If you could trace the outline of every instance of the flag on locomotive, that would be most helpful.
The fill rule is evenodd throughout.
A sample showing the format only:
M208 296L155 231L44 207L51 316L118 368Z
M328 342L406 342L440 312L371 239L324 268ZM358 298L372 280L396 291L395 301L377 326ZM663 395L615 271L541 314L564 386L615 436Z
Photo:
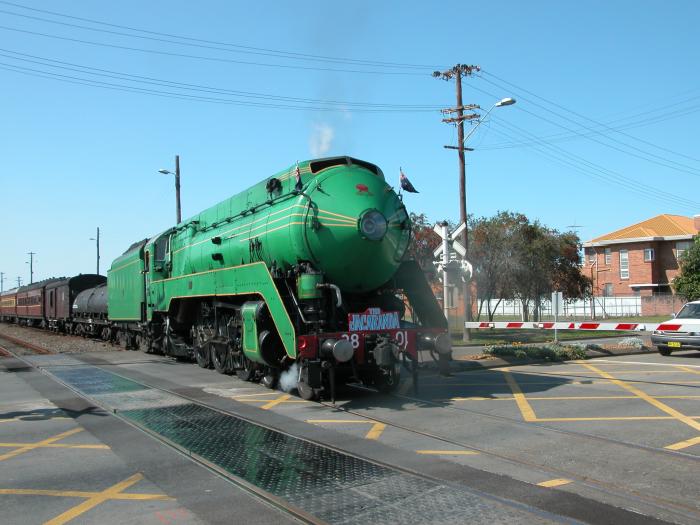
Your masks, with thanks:
M301 174L298 161L297 161L296 165L295 174L295 189L298 193L302 190L303 186L301 178Z
M419 193L415 188L410 181L405 175L402 170L402 168L400 168L400 184L402 189L407 192L414 193Z

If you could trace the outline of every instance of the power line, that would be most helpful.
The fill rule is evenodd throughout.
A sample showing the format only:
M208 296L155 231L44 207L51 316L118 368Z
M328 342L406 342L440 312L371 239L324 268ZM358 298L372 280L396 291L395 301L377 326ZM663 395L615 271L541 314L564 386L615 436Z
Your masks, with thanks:
M687 208L691 208L695 211L700 207L700 203L692 201L639 182L602 166L596 164L582 157L569 152L561 147L552 145L542 141L532 133L511 123L507 124L503 122L506 127L513 128L532 140L540 143L545 149L553 151L558 160L565 163L588 176L592 176L609 183L620 185L633 192L659 200L663 200ZM493 98L497 98L494 94L479 88L471 86L475 89ZM589 169L585 170L581 168L580 164L588 165ZM566 160L567 156L573 162ZM564 160L560 159L563 155Z
M670 112L666 111L669 108L680 105L685 105L689 102L700 98L700 95L683 100L679 102L662 106L654 110L608 121L605 125L610 126L616 123L627 121L639 117L643 117L643 119L631 122L608 129L615 131L649 125L680 117L700 111L700 105L692 106ZM561 132L549 135L538 137L542 140L554 142L560 142L569 141L576 138L599 134L606 134L601 130L595 130L587 133L579 132L572 133L566 132ZM529 141L519 141L517 142L509 141L493 144L483 148L484 150L501 149L508 149L518 147L527 147L533 143ZM700 159L679 153L675 153L679 156L700 162ZM653 114L661 111L665 111L661 116ZM656 147L667 150L659 146Z
M681 172L697 176L700 176L700 169L654 154L620 140L610 137L606 137L611 141L618 144L635 151L642 153L642 156L613 145L591 137L586 135L587 139L607 147L634 157ZM530 103L566 121L571 122L590 131L594 131L593 129L531 100L529 100ZM578 133L578 132L559 123L546 118L536 113L527 110L520 107L519 109L540 119L573 133ZM591 119L585 116L567 109L555 103L547 101L549 103L565 110L581 118L592 122L599 126L607 127L606 125ZM546 101L547 100L533 94L506 81L503 82L531 94L536 97ZM485 78L480 77L485 81L497 87L503 87ZM652 143L639 139L635 139L655 147L658 147ZM635 137L619 131L618 133L635 138ZM529 99L520 96L521 99L527 100ZM667 150L676 155L677 153L670 150ZM659 159L659 161L652 159Z
M339 64L348 64L358 66L419 69L427 70L433 66L427 66L371 61L356 59L341 59L329 57L312 56L297 56L283 51L265 50L252 48L242 49L236 45L222 48L222 44L207 43L195 43L188 40L181 42L170 38L183 38L176 36L165 38L141 35L103 29L53 20L4 10L0 10L0 13L63 26L101 33L164 43L208 49L233 53L249 54L261 56L268 56L296 60L328 62ZM124 27L129 30L143 32L142 30ZM147 33L154 34L158 33L148 31ZM93 23L101 23L96 21L89 21Z
M0 69L17 72L25 75L51 79L69 83L134 93L146 94L168 98L174 98L184 100L192 100L220 104L255 107L311 111L345 111L369 113L377 113L382 112L386 113L423 112L431 112L435 110L375 108L356 108L350 109L338 107L299 106L236 100L198 95L194 95L144 88L89 79L34 69L0 62Z
M587 160L582 157L571 153L557 146L544 143L532 149L543 155L579 172L586 176L595 178L608 184L614 184L622 187L626 190L655 201L661 201L695 211L700 207L700 203L678 196L645 184ZM525 130L511 123L500 122L503 126L530 137L533 141L537 141L536 137ZM512 140L517 137L500 129L492 128L494 132Z
M280 64L255 62L199 55L194 55L126 46L119 45L61 36L5 26L0 26L0 29L54 39L103 47L168 56L208 61L265 67L304 70L349 73L381 75L426 76L424 73L414 73L403 71L356 70Z
M14 7L64 18L132 31L188 41L215 45L226 46L238 49L277 54L282 57L304 59L311 59L321 61L331 61L359 65L384 66L389 67L431 69L439 68L440 66L391 62L360 59L356 59L309 54L249 46L227 42L216 41L148 30L65 14L31 7L11 2L0 0L0 3ZM27 16L9 12L17 16Z
M14 60L70 71L116 79L182 89L218 94L227 94L247 98L271 100L280 100L303 103L330 105L338 105L346 108L351 106L377 108L393 108L407 110L437 110L440 106L412 104L374 103L313 99L297 97L281 96L269 94L228 89L197 84L192 84L137 75L61 61L0 48L0 56ZM11 53L11 55L5 54L1 52Z

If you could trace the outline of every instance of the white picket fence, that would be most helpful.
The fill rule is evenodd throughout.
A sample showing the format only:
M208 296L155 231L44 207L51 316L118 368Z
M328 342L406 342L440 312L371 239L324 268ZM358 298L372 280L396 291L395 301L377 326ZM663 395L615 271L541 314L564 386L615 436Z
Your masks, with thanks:
M596 297L592 299L564 302L562 318L582 318L589 319L594 318L641 316L642 312L641 296L626 296L624 297ZM491 306L495 310L494 317L506 317L512 319L523 319L523 312L522 303L518 300L490 300ZM540 303L540 319L553 319L551 302L548 298ZM482 305L481 312L481 320L488 319L487 303ZM534 303L529 304L530 320L535 309ZM483 303L479 301L479 306Z

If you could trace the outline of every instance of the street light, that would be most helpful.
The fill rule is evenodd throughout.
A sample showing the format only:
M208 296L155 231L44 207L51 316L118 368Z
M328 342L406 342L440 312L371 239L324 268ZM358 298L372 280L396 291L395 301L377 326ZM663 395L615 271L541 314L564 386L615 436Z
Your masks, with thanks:
M174 173L166 169L159 169L158 172L162 174L171 175L169 174L175 175L176 203L176 214L177 224L181 223L181 212L180 189L180 174L179 155L175 155L175 171Z
M473 149L465 147L466 142L486 119L492 110L497 107L508 106L517 103L514 98L508 97L500 100L493 104L489 109L477 122L464 138L457 148L460 152L467 151L473 151ZM471 294L470 285L467 281L464 286L464 302L466 318L467 322L472 320L471 301ZM461 203L465 219L464 218L465 227L467 222L466 205L466 176L460 179L460 195L463 200ZM463 233L464 245L468 253L469 246L468 229L466 226ZM465 341L469 340L468 330L465 328L463 338Z
M95 240L96 242L96 267L97 271L96 272L98 276L100 272L100 231L99 227L97 227L97 231L96 238L91 238L88 240Z
M500 107L512 105L516 103L516 99L509 97L500 100L493 104L490 109L486 112L482 118L478 119L477 123L464 138L464 143L466 143L467 139L472 135L481 124L495 107Z

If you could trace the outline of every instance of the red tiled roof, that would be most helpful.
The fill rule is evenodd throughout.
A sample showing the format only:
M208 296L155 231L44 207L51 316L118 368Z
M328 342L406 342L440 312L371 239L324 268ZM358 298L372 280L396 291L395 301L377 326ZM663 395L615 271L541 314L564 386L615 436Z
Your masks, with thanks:
M692 236L700 233L695 229L693 218L677 215L663 214L590 240L585 244L607 241L613 241L617 240L622 241L630 239L653 237L660 237L683 236L688 235Z

